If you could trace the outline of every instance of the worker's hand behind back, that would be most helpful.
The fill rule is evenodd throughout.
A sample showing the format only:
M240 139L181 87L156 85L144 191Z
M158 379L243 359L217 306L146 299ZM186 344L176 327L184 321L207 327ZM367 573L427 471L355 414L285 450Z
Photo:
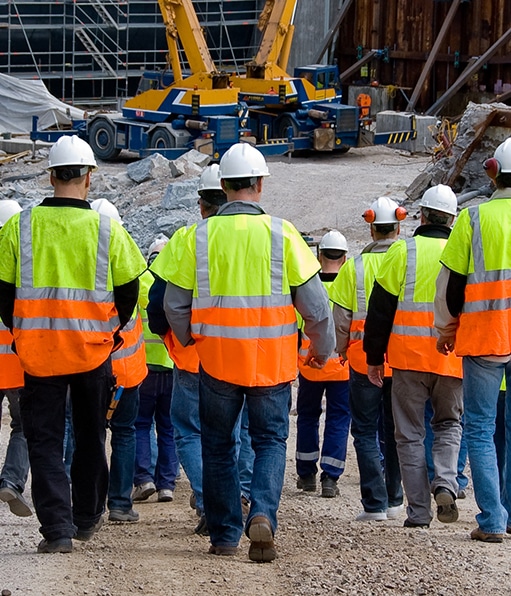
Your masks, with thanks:
M326 365L327 359L323 360L321 359L317 356L315 356L309 351L305 359L304 364L312 368L319 369L323 368Z
M368 371L367 375L371 383L380 388L383 386L384 372L384 364L380 365L368 365Z
M442 354L447 356L451 352L454 350L455 336L440 336L437 341L436 348L438 352Z

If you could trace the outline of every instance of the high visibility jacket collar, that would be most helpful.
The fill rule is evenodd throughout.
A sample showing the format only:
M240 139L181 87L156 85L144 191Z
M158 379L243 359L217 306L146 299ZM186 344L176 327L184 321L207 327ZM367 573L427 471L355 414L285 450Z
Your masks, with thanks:
M221 206L216 215L216 216L223 215L235 215L239 214L256 215L264 214L266 213L262 206L258 202L238 201L232 201L228 202Z
M374 241L365 246L361 252L361 254L370 253L385 253L388 249L398 238L387 238L379 240Z
M420 226L415 230L413 235L414 237L419 236L434 238L439 238L448 239L448 238L452 229L447 226L438 224L425 224Z
M91 209L90 204L85 200L73 198L57 197L49 197L44 199L40 206L49 207L74 207L84 209Z
M503 198L507 199L511 198L511 188L506 188L502 189L496 189L490 198L490 200Z

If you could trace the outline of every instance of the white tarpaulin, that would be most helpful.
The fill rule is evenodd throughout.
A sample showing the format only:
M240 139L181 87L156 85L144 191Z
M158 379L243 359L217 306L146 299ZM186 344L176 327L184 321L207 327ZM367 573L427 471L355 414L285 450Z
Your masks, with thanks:
M71 124L71 119L84 119L84 111L62 102L50 94L44 83L40 80L23 80L0 73L0 132L23 133L29 133L32 128L32 116L39 116L38 129L42 130L54 127Z

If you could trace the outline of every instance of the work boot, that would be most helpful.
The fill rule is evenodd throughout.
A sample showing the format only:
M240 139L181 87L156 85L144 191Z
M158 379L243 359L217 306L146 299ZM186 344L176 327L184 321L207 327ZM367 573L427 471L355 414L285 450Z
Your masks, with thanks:
M482 530L478 527L471 531L470 536L472 540L476 540L487 543L503 543L503 533L487 533Z
M133 509L128 510L130 511L126 511L115 509L111 509L109 513L109 518L108 516L109 521L118 522L129 522L133 523L139 521L139 514Z
M40 542L37 548L37 553L53 554L54 553L71 553L73 549L72 539L67 537L63 537L51 541L44 539Z
M438 487L435 491L434 498L437 505L437 517L440 522L445 523L452 523L458 520L458 509L455 500L456 498L450 490L444 487Z
M219 545L217 546L211 545L207 553L220 556L232 556L237 554L238 548L239 547L235 547Z
M307 476L299 476L297 480L297 488L302 490L306 492L312 492L316 491L316 474L312 474Z
M104 522L103 516L102 518L101 516L97 523L91 527L87 528L80 528L79 526L75 534L74 539L81 541L89 541L93 536L96 533L100 530Z
M329 476L324 476L321 480L321 485L322 489L321 493L321 497L326 498L333 498L339 495L339 489L337 485L337 480Z
M16 515L22 517L27 517L32 515L31 509L19 490L11 486L3 485L0 489L0 501L6 502L9 506L11 512Z
M251 541L249 549L249 556L250 560L258 562L269 562L274 560L277 556L273 538L273 532L269 520L263 516L255 516L251 521L248 531L248 535Z
M158 502L169 502L173 501L173 491L170 489L161 489L159 490L158 491Z
M156 485L152 482L147 482L142 484L135 487L132 494L132 499L134 502L138 502L146 500L152 495L156 492Z

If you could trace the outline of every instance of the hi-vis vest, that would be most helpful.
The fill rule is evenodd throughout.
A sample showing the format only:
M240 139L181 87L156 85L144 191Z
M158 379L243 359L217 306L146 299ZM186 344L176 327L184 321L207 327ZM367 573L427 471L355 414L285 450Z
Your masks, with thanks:
M427 237L418 235L412 238L396 242L387 253L387 257L379 270L376 278L379 284L394 296L400 284L398 303L388 346L388 358L391 368L433 373L445 376L462 378L462 361L452 353L447 357L439 353L436 348L438 336L434 328L434 300L436 288L436 280L441 267L439 259L447 239Z
M123 343L119 349L111 354L113 374L116 376L116 382L117 386L122 386L126 388L132 388L137 386L144 380L147 375L146 356L145 351L142 319L137 306L132 316L120 333Z
M455 351L458 356L484 356L491 355L504 356L511 353L511 198L494 198L486 203L463 210L460 214L441 258L441 262L448 268L467 277L465 292L465 301L459 320L459 326L456 333Z
M13 341L13 337L8 328L0 321L0 390L20 388L24 385L24 377L18 356L12 351L11 346Z
M95 369L108 359L113 346L113 333L120 323L114 303L113 284L122 285L136 278L145 268L143 257L133 241L119 225L114 229L110 219L89 210L69 207L44 207L40 206L20 213L9 220L2 230L2 242L9 252L9 261L1 266L3 280L12 281L14 261L16 265L15 283L16 289L13 317L13 335L22 367L29 374L43 377L79 373ZM71 245L69 238L69 225L77 232ZM110 254L111 243L115 248L115 255Z
M360 254L353 258L348 259L341 269L331 288L330 293L332 300L341 307L352 312L352 319L350 329L350 336L347 354L349 366L360 374L367 375L366 355L363 349L364 326L367 313L367 307L378 269L385 256L386 252L370 252ZM386 360L384 366L384 376L389 377L393 373Z
M154 281L154 276L150 271L146 271L140 278L140 282L139 303L142 320L143 331L145 347L146 361L148 365L156 365L172 369L174 364L169 355L162 339L157 335L152 333L149 328L147 313L146 308L149 301L149 290Z
M340 357L338 353L334 351L325 365L322 369L316 369L306 365L304 363L309 350L310 340L303 331L304 323L298 312L297 314L298 326L302 332L301 339L301 343L298 354L298 365L300 373L304 378L310 381L326 382L327 381L345 381L349 380L349 368L347 364L342 365L340 361ZM322 281L328 293L332 285L333 281ZM329 302L332 309L334 303Z
M243 386L271 386L293 380L296 376L297 323L291 293L291 286L300 286L319 271L319 264L310 249L290 222L262 214L239 214L233 215L220 215L204 220L187 235L188 248L170 280L174 284L193 291L191 327L201 365L208 374L220 380Z

